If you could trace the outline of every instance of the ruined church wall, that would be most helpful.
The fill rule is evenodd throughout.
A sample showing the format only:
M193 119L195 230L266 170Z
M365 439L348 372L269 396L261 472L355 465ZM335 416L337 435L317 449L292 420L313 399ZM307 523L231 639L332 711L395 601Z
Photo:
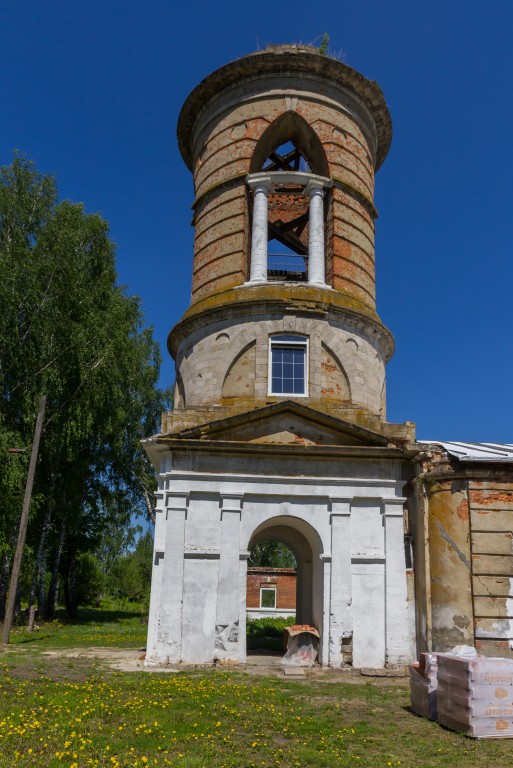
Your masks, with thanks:
M204 452L202 467L190 452L163 455L157 516L148 639L147 664L212 663L215 659L245 662L246 581L248 548L256 531L270 524L289 532L291 542L308 540L310 555L303 558L302 568L309 567L308 586L302 588L309 622L317 625L321 634L320 663L337 667L347 663L359 667L395 666L410 660L406 575L403 539L402 463L398 461L355 462L346 466L331 464L334 476L310 477L311 468L308 460L287 459L296 465L294 474L286 475L287 461L284 457L274 463L274 476L253 456L247 456L246 474L235 456L220 474ZM368 478L355 483L354 477L364 475Z
M431 474L417 480L417 501L415 507L415 561L419 650L446 651L459 644L474 645L483 655L513 657L513 471L484 463L471 468L455 462L436 455L430 467Z

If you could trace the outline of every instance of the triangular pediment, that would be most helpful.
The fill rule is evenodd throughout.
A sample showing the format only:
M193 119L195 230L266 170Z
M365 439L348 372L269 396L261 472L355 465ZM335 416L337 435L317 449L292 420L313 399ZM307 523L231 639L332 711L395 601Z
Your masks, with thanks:
M389 439L383 435L295 401L283 401L245 412L207 422L200 425L174 432L173 438L228 441L248 443L277 444L282 445L357 446L384 447L389 443Z

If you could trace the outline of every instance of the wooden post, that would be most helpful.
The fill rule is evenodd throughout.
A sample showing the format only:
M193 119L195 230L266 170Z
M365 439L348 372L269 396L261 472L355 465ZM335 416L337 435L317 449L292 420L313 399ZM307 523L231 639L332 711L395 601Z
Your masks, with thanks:
M17 544L12 567L6 611L2 631L2 645L8 645L14 613L16 596L28 522L30 503L39 447L47 396L43 395L40 399L29 466L26 483Z

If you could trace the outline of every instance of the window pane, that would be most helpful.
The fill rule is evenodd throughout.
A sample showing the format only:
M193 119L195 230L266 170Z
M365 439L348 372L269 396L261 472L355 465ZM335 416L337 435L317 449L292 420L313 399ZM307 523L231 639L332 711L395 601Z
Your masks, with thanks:
M271 342L271 393L286 395L306 395L306 343L302 344L279 345L273 342L279 337L272 337ZM302 337L289 337L296 340Z
M276 608L276 589L261 589L261 607L266 608Z

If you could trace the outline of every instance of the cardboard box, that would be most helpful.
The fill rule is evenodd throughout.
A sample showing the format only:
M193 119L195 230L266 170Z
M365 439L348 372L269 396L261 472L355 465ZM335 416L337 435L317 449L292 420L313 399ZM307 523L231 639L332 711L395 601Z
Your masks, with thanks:
M415 665L409 665L410 679L410 698L412 710L418 714L431 720L436 720L437 716L437 684L436 677L432 679L424 677Z

